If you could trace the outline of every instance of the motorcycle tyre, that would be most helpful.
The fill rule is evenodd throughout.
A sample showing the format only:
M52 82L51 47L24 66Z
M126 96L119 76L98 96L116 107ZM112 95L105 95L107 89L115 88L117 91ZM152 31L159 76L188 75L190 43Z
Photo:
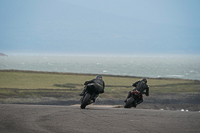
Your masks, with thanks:
M90 99L91 95L87 93L82 101L80 108L83 109L85 109L86 105L88 105L88 103Z
M124 107L125 108L131 108L132 106L132 104L134 100L131 96L131 98L127 99L127 101Z

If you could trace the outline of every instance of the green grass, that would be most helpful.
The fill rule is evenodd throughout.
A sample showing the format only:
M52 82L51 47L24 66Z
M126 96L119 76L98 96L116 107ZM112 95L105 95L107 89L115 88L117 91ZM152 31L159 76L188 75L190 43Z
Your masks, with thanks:
M0 70L0 98L6 98L15 97L19 98L23 97L56 97L69 98L78 97L78 95L82 90L84 86L83 83L87 80L93 79L96 75L84 74L80 74L58 73L36 72L24 71L6 71ZM150 88L150 94L157 93L200 93L200 81L191 80L175 79L165 79L160 78L158 79L148 78L148 84ZM103 75L103 79L106 85L105 93L100 96L103 98L125 98L128 92L134 88L130 85L136 81L142 78L123 76L125 77L119 76L115 76Z

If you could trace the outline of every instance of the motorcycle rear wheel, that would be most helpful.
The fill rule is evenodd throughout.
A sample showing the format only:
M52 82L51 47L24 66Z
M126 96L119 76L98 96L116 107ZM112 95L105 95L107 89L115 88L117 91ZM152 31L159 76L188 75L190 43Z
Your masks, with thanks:
M84 98L82 102L80 107L81 109L85 109L86 105L88 105L91 95L88 93L87 93Z
M127 99L127 101L124 107L125 108L131 108L132 106L132 104L134 100L131 96L131 98Z

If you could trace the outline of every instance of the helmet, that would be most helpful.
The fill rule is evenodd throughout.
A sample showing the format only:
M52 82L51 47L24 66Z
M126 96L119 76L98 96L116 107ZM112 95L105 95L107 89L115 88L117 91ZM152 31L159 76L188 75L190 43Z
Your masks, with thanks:
M98 79L102 79L102 76L100 75L98 75L94 78Z
M146 78L142 78L141 81L145 81L143 82L147 83L147 79Z

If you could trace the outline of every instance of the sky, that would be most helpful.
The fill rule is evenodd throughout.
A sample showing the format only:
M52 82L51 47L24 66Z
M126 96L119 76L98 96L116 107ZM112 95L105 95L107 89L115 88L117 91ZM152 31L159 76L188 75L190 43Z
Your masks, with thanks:
M0 0L0 53L10 54L14 53L19 54L25 53L26 54L32 53L39 54L132 54L200 54L200 0L128 0L124 1L120 0L19 0Z

